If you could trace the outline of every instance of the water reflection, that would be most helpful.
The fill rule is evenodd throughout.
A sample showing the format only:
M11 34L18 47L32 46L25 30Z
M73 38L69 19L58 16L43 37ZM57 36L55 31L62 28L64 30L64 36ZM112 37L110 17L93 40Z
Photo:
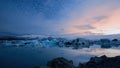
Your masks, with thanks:
M105 49L101 48L100 47L99 45L96 45L92 46L89 48L75 49L69 48L65 48L53 47L49 48L33 47L20 47L4 48L2 49L1 47L0 52L0 61L1 59L0 64L1 64L0 67L3 66L4 68L8 68L6 67L7 65L8 67L9 68L11 67L16 68L25 68L23 67L29 68L33 67L35 65L45 66L48 60L50 60L54 58L60 57L64 57L68 59L69 60L73 60L74 64L74 65L78 66L79 62L86 62L91 58L89 57L96 56L106 55L110 57L111 57L120 55L120 47L116 48L114 47L109 49Z

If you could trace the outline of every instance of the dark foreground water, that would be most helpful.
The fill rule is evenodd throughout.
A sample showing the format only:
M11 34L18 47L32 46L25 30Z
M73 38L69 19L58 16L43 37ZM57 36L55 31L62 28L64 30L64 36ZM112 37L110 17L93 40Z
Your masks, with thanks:
M106 49L102 49L98 46L100 45L93 45L95 46L91 46L90 48L77 49L77 50L70 48L63 48L53 47L49 48L33 47L3 47L5 48L1 47L0 48L0 68L33 68L35 66L45 66L47 62L48 61L54 58L59 57L64 57L68 59L69 60L73 60L74 64L74 65L78 66L79 62L86 62L91 58L89 57L95 56L108 55L106 56L112 57L120 55L120 48L114 48Z

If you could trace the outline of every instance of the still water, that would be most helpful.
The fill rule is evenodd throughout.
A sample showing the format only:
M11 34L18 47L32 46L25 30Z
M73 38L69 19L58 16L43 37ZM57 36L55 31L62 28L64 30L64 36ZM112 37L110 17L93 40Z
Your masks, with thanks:
M64 57L69 60L73 60L75 66L78 66L79 62L86 62L91 58L89 57L98 56L105 55L109 57L112 57L120 55L120 47L116 48L115 47L107 49L103 49L99 47L101 46L97 45L93 45L95 46L92 46L89 48L76 49L68 48L51 47L49 48L33 47L8 47L0 48L0 68L33 68L35 66L45 66L47 63L47 61L52 60L54 58L60 57Z

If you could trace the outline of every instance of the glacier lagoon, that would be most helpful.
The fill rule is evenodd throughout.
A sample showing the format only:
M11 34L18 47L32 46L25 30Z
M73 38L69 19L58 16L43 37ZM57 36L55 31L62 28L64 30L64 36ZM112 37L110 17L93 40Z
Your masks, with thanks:
M36 46L34 47L30 46L16 47L0 47L0 68L33 68L35 66L46 66L47 62L55 58L60 57L64 57L68 59L69 60L73 60L75 66L78 66L79 62L84 63L82 62L87 62L91 57L96 56L100 56L105 55L109 57L112 57L120 55L120 47L114 47L106 49L104 48L100 48L100 46L98 45L92 45L94 46L90 46L90 48L89 48L73 49L69 47L70 48L66 47L61 48L59 47L49 47L45 48Z

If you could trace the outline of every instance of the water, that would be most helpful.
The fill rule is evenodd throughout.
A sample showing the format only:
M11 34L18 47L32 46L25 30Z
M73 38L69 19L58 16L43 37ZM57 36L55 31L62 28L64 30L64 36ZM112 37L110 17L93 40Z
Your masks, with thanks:
M99 45L96 45L92 46L89 48L75 49L69 48L65 48L53 47L49 48L33 47L8 47L0 48L0 68L33 68L35 66L45 66L47 62L48 61L53 59L54 58L60 57L64 57L68 59L69 60L73 60L75 66L78 66L79 62L87 62L90 58L91 57L96 56L107 55L108 57L112 57L120 55L120 47L117 48L113 47L115 48L105 49L101 49Z

